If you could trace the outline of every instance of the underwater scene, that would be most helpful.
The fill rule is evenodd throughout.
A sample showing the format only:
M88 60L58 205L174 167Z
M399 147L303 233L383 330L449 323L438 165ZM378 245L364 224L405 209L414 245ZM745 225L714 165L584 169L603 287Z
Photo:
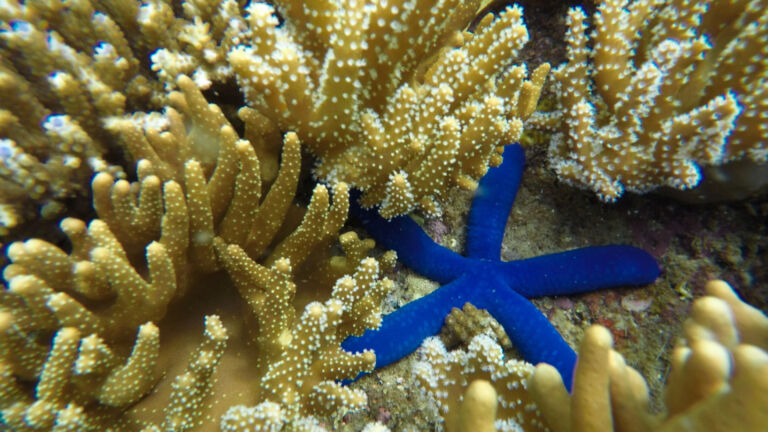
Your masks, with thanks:
M17 432L494 431L768 431L768 0L273 0L0 0L0 267L0 430Z

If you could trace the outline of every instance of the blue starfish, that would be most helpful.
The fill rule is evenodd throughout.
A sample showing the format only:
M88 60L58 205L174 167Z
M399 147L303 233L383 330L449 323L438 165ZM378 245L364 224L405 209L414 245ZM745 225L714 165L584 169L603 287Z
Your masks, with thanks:
M514 345L526 361L535 364L545 361L558 369L569 391L576 359L575 353L545 316L527 298L575 294L617 286L650 284L661 272L654 258L640 248L619 245L591 247L516 261L502 262L499 257L508 215L519 187L525 159L522 147L516 144L506 147L503 164L490 169L480 182L471 205L468 224L465 257L433 242L408 215L386 220L373 211L354 206L353 213L381 247L395 250L404 265L443 285L430 294L409 303L385 317L379 329L366 331L362 336L347 338L341 346L350 353L372 348L376 354L376 369L399 360L417 349L425 338L438 333L451 309L469 303L486 310L501 324Z

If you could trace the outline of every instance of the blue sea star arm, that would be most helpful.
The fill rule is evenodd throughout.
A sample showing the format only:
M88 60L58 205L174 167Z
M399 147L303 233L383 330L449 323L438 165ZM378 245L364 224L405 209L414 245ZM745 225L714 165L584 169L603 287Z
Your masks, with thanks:
M440 330L446 317L453 307L462 307L469 299L468 295L471 278L464 276L451 283L442 286L431 293L419 299L408 303L399 309L384 317L381 325L378 329L368 330L361 336L350 336L341 343L342 348L349 352L361 352L366 349L372 349L376 354L376 363L375 368L386 366L401 359L417 349L425 338L437 334Z
M589 247L516 261L492 263L492 265L504 281L521 295L528 298L542 296L565 295L629 285L643 285L652 283L658 276L660 272L659 266L653 257L643 250L635 247L622 245Z
M486 310L502 325L514 346L526 361L533 364L544 362L554 366L562 377L569 392L571 388L573 371L577 357L576 354L542 312L529 301L502 282L492 276L480 276L478 280L472 281L484 285L483 289L488 294L471 299L471 303L475 306ZM493 287L489 293L487 287ZM480 290L471 290L475 292Z
M499 260L503 238L510 210L514 202L521 179L525 160L523 148L518 144L512 144L505 148L502 165L491 168L481 180L475 192L468 219L467 226L466 257L494 260Z
M530 302L510 288L491 273L471 272L451 283L437 289L428 295L411 302L394 312L385 316L380 327L375 330L368 330L360 337L348 337L341 345L347 352L360 352L371 348L376 354L375 368L386 366L399 360L416 350L424 339L439 332L452 308L460 308L468 302L480 308L488 310L504 328L516 348L527 361L533 363L546 362L557 368L569 390L576 355L545 316Z
M569 389L576 356L549 321L526 297L571 294L624 285L639 285L653 282L659 274L659 267L653 258L643 250L628 246L611 246L593 247L511 262L499 262L500 249L508 214L515 197L524 163L522 148L512 144L502 166L491 170L480 183L472 205L467 238L468 257L464 257L433 242L411 218L401 217L386 221L374 211L367 211L352 205L352 211L381 246L395 250L404 264L425 276L444 285L431 294L408 304L383 319L381 328L344 341L341 346L349 351L375 350L377 357L376 368L396 361L414 351L424 338L438 332L451 308L461 307L468 302L487 310L502 324L510 338L526 360L533 363L546 362L556 366Z
M396 250L398 259L410 268L415 269L424 276L442 284L447 284L462 275L462 269L466 266L464 257L434 242L422 229L419 225L408 216L400 216L387 220L383 218L374 210L362 209L358 204L350 206L350 213L359 220L376 242L384 248Z

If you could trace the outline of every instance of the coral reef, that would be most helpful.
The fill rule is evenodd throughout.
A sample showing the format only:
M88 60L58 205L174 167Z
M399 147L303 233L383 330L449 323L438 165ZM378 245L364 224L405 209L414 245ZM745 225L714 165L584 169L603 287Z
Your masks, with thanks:
M611 349L612 341L610 334L604 327L596 326L588 330L579 350L579 360L574 376L573 393L569 396L557 371L549 365L537 365L529 383L531 393L549 427L555 432L577 430L698 431L763 430L768 423L768 321L765 314L741 301L728 284L722 281L711 281L705 289L709 295L695 301L689 319L685 322L684 342L675 349L665 395L666 412L657 417L649 411L649 397L646 382L637 371L626 364L622 356Z
M260 2L214 1L82 1L7 1L0 12L0 97L0 154L5 162L0 171L0 235L37 214L51 219L62 213L66 199L85 195L90 174L110 169L115 176L125 177L119 166L111 166L108 161L152 159L129 143L137 128L162 129L164 120L156 115L132 114L138 122L126 130L125 115L176 105L166 92L176 88L178 75L188 75L200 88L216 90L237 83L251 108L238 114L244 122L257 123L276 132L263 135L257 153L265 166L264 177L274 176L280 145L279 132L294 131L318 159L315 174L328 183L344 182L364 190L367 205L382 203L381 211L388 216L406 213L417 207L438 214L445 191L457 185L471 189L489 166L501 163L500 146L518 140L525 120L533 111L549 68L546 64L533 71L528 81L525 66L507 67L528 38L520 7L510 7L497 15L489 14L469 32L465 30L480 8L481 1L402 2L275 2L275 6ZM215 158L215 150L200 148L199 159L204 166ZM235 91L221 99L239 97Z
M444 345L435 337L427 338L418 351L418 359L413 366L414 376L421 387L436 401L445 420L445 431L469 431L523 430L528 432L547 431L539 412L528 392L527 383L533 371L533 365L519 360L505 360L501 347L491 338L485 335L479 335L472 338L466 351L458 350L447 352ZM478 401L470 406L466 401L474 399ZM483 403L483 395L488 399L488 403ZM488 427L480 426L484 419ZM488 404L494 412L488 412Z
M275 1L277 9L288 25L281 26L271 6L255 3L248 11L249 34L227 56L248 100L283 130L295 130L319 159L314 173L323 180L346 182L364 191L362 202L367 206L380 204L379 210L386 218L407 213L418 207L433 215L439 213L443 194L452 184L472 189L489 165L499 165L502 145L517 141L522 132L523 122L533 111L549 68L546 64L534 71L527 82L525 66L506 68L528 38L520 7L505 8L498 16L486 15L470 32L461 32L476 15L480 1L403 2L395 4L379 1L368 4L355 0L341 4L334 2L315 3Z
M384 217L421 209L427 229L453 250L462 250L467 205L485 171L502 163L502 152L528 125L550 66L544 65L528 73L520 58L538 65L547 53L529 45L521 8L498 1L276 1L269 3L242 0L13 0L0 3L0 237L8 257L0 299L0 428L16 431L130 431L361 430L372 432L439 428L433 402L414 387L409 362L400 362L346 387L339 383L375 367L373 353L350 354L339 347L344 339L380 325L382 308L388 312L425 293L429 284L401 266L393 278L418 281L398 288L380 274L394 267L394 253L368 258L375 244L351 232L338 235L346 220L348 183L362 189L364 206L378 205ZM599 243L631 243L649 250L666 272L648 289L534 299L528 310L551 322L571 347L590 323L606 324L627 362L640 366L652 391L663 381L669 342L700 280L720 274L745 286L744 297L765 308L766 204L697 209L642 198L617 207L600 206L575 189L561 187L544 165L543 149L527 148L529 171L507 228L508 238L491 259L511 261ZM759 161L766 149L741 146L763 131L764 65L756 50L765 45L763 1L728 0L690 14L687 24L705 16L693 37L717 35L687 84L674 113L674 120L730 89L741 110L731 134L741 156L726 146L721 160ZM535 419L532 403L505 387L523 388L529 368L500 358L500 350L487 341L467 347L469 353L433 350L434 358L505 365L520 365L520 375L488 376L447 361L430 369L435 397L451 412L444 424L455 430L493 430L499 396ZM699 398L675 407L681 412L731 400L732 396L704 395L686 372L698 355L702 332L689 325L690 344L674 353L675 389L695 389ZM655 3L639 40L661 28L675 2L662 7ZM755 62L748 75L727 72L729 59L751 55ZM301 179L301 149L311 157L315 175L329 187ZM462 402L439 393L443 384L457 390L467 384ZM745 328L734 296L720 295L734 312L737 328ZM653 40L631 60L648 58L659 43ZM738 358L727 331L716 338ZM472 318L457 325L471 328L494 318ZM726 422L742 420L737 408L729 404ZM555 24L545 5L530 4L525 11L538 10ZM60 224L62 235L53 232L53 220L68 215ZM604 102L594 96L599 117L605 116ZM736 373L723 387L737 388ZM725 130L705 131L718 139ZM621 8L600 13L622 15ZM724 84L697 86L707 80Z
M766 251L768 246L767 204L763 202L709 206L689 206L651 194L626 196L619 204L607 205L591 197L592 193L558 182L554 172L549 169L545 148L526 147L526 168L507 225L500 256L504 260L517 260L597 244L631 244L649 251L659 262L663 272L654 284L637 288L616 288L585 294L531 299L533 304L548 318L571 347L577 348L588 326L599 323L609 329L614 341L614 348L645 377L650 393L650 403L653 413L663 409L663 395L672 353L684 319L689 314L692 300L702 295L705 282L715 277L727 279L745 300L764 311L768 310ZM386 411L390 429L406 431L440 430L441 416L433 401L412 387L411 360L418 356L418 351L405 360L375 371L353 384L369 395L368 411L351 414L341 430L348 432L360 430L365 423ZM474 193L462 191L454 195L443 217L435 219L412 216L435 242L457 253L463 252L467 217ZM387 314L439 287L405 266L392 275L397 288L385 301L384 307ZM449 350L455 349L460 342L440 335ZM518 353L504 347L505 359L521 359ZM460 345L465 351L472 335ZM486 328L474 329L480 333L488 332Z
M768 421L767 375L768 365L768 316L743 302L725 281L710 281L706 287L707 296L697 299L685 324L684 338L675 350L665 394L666 409L659 416L650 410L648 388L641 374L626 364L624 358L612 349L611 332L599 325L589 327L580 346L573 391L569 395L558 372L549 364L532 365L514 360L504 360L501 348L493 339L485 335L474 336L467 349L448 352L437 338L427 339L419 350L419 358L414 362L413 371L421 387L438 403L447 431L547 430L562 432L581 430L600 431L626 430L647 431L698 431L763 430ZM474 429L467 428L468 417L472 422Z
M140 66L140 56L159 46L147 39L141 48L131 49L129 40L143 39L137 34L127 36L118 23L126 20L131 12L123 9L126 15L109 14L95 10L90 2L22 2L9 1L0 8L0 119L0 146L4 163L0 169L0 236L27 219L38 217L53 219L62 213L67 199L85 196L92 173L106 171L120 177L125 176L121 167L110 165L105 159L108 153L118 151L103 123L103 119L153 105L158 109L161 103L149 104L159 94L157 81Z
M595 30L589 38L582 8L570 9L567 21L568 61L554 71L560 110L537 117L538 124L548 124L556 130L549 148L552 165L563 180L595 191L604 201L616 201L626 190L641 193L663 186L687 190L698 185L702 177L702 167L741 161L736 171L750 170L753 174L746 180L726 167L718 176L714 169L708 172L709 181L725 184L719 189L729 191L728 198L748 196L768 183L762 174L768 161L766 110L768 59L764 52L768 40L766 3L760 0L661 2L650 0L604 0L597 3L597 10L592 19Z
M92 179L94 206L99 217L88 224L69 217L60 224L70 243L66 251L38 238L14 243L7 248L11 262L2 273L8 285L0 300L2 386L1 413L3 423L17 431L60 430L174 430L211 429L218 423L217 414L229 408L222 420L223 430L235 431L255 422L265 428L319 426L316 416L324 418L365 406L365 395L335 382L372 369L376 358L371 351L352 355L340 349L341 340L380 323L380 302L392 283L379 277L379 262L364 255L374 246L352 234L341 236L346 257L328 257L328 248L345 222L348 205L347 186L339 182L331 205L327 188L317 185L301 222L284 235L278 232L295 195L300 167L300 143L295 134L285 134L279 171L263 196L259 161L250 142L240 138L215 105L208 105L194 81L182 75L177 84L183 91L169 96L183 112L168 108L164 115L171 131L140 130L131 119L115 120L136 152L148 156L137 163L137 180L131 183L101 172ZM163 352L160 340L165 314L184 298L228 294L195 283L197 278L224 268L239 293L233 313L249 333L229 342L223 321L216 314L205 318L205 339L195 351ZM215 372L229 344L231 356L250 355L253 388L238 401L255 407L221 405L214 390ZM189 355L187 366L173 380L167 400L148 394L159 384L162 356ZM196 158L198 134L205 134L207 145L218 148L216 159L207 167ZM306 301L298 292L296 278L310 280L326 302ZM162 408L163 420L153 424L145 416L151 402ZM391 267L394 257L385 254L382 261ZM34 384L33 396L26 390Z
M497 340L500 346L506 351L513 349L512 343L501 325L488 314L487 311L474 307L471 303L467 303L460 309L454 307L446 317L443 327L439 336L446 346L454 346L458 344L470 341L481 328L479 334L485 334Z

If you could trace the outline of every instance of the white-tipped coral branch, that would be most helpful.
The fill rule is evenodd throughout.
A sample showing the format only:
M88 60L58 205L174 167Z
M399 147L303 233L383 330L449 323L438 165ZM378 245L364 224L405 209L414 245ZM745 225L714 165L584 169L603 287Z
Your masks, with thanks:
M664 186L680 189L694 188L702 180L702 168L742 160L764 167L768 160L768 126L765 103L768 56L764 53L768 39L765 2L759 0L676 2L661 2L653 0L602 0L593 18L594 32L588 38L586 16L580 8L570 10L567 21L568 62L554 70L561 110L554 118L543 116L536 119L558 123L549 151L552 165L560 177L568 182L593 190L605 201L614 201L627 190L642 193ZM765 179L759 175L752 176L752 184L739 185L737 176L709 174L715 181L733 186L731 196L741 187L758 188Z
M520 7L509 7L496 17L486 16L472 32L465 31L479 10L481 1L395 2L334 1L324 2L238 2L234 0L184 2L179 8L166 0L5 2L0 13L0 152L5 163L0 168L0 236L36 214L51 218L64 211L63 200L86 194L88 178L95 172L109 171L116 178L126 177L121 168L105 162L122 156L130 164L146 158L162 182L180 177L168 171L169 159L187 160L173 148L179 139L177 111L194 120L195 128L187 138L205 172L212 167L218 151L216 144L225 113L217 106L189 95L192 85L204 89L231 86L234 77L250 106L239 113L258 158L268 167L260 173L268 181L276 175L280 132L295 131L319 161L314 174L328 183L344 182L364 190L366 205L383 204L382 215L404 214L418 207L435 214L446 190L457 185L470 189L487 168L500 162L499 148L520 138L523 123L535 105L549 66L541 66L527 81L524 65L511 74L505 71L528 38ZM408 174L408 181L389 181L397 173ZM167 127L169 134L144 134ZM252 134L253 126L272 133ZM164 115L143 111L165 110Z
M148 158L137 162L137 181L130 183L106 173L97 174L91 184L98 218L88 224L69 217L60 224L70 243L69 252L37 238L11 244L7 250L11 263L2 272L9 285L0 296L0 412L3 424L20 431L40 431L66 425L71 430L210 430L219 423L219 416L235 403L256 404L258 408L232 411L225 419L238 415L276 413L276 425L319 425L318 415L328 419L365 406L366 395L336 383L372 369L376 359L372 352L350 355L340 348L341 340L380 324L380 303L393 284L379 277L378 260L364 257L374 245L346 235L342 246L351 253L346 257L329 257L329 248L346 220L349 198L347 185L340 183L333 188L333 197L325 186L316 186L301 222L287 216L296 192L301 163L299 138L294 133L285 134L278 172L265 176L251 142L240 138L225 116L208 104L196 84L182 75L177 81L181 91L170 96L178 110L168 109L160 123L141 127L139 117L120 117L110 126L121 130L127 147ZM206 316L204 341L194 349L185 345L178 353L163 351L162 329L170 327L166 340L175 338L173 327L164 322L177 303L208 296L233 296L245 330L253 347L242 347L245 338L239 336L235 356L253 355L253 391L243 393L211 417L208 409L217 404L215 371L226 355L227 332L219 316ZM153 394L170 357L188 356L163 398ZM297 284L309 272L316 289L329 295L328 301L304 304L296 298ZM214 274L223 267L237 287L213 289L196 283L198 276ZM245 115L249 136L260 136L255 116ZM386 253L383 260L390 269L393 257ZM29 383L37 383L32 398Z
M436 400L445 422L445 430L455 432L508 430L547 431L536 405L528 394L528 381L533 371L533 365L517 360L505 360L501 347L488 335L478 335L472 339L467 350L448 351L437 337L426 339L419 351L419 360L414 363L414 377L427 394Z
M436 3L416 2L397 4L377 1L365 6L362 1L314 3L283 1L273 7L263 3L251 3L240 25L250 28L247 36L227 56L242 89L252 106L284 130L295 130L319 160L314 174L333 183L342 181L365 191L362 200L366 206L381 204L381 214L388 217L406 213L417 207L431 213L439 213L441 197L453 184L471 187L489 166L500 163L497 147L517 140L522 132L522 123L534 107L549 66L540 67L528 82L524 74L502 73L528 39L520 7L511 7L494 16L486 16L472 33L464 31L480 3L444 0ZM287 20L288 26L279 26L278 14Z

